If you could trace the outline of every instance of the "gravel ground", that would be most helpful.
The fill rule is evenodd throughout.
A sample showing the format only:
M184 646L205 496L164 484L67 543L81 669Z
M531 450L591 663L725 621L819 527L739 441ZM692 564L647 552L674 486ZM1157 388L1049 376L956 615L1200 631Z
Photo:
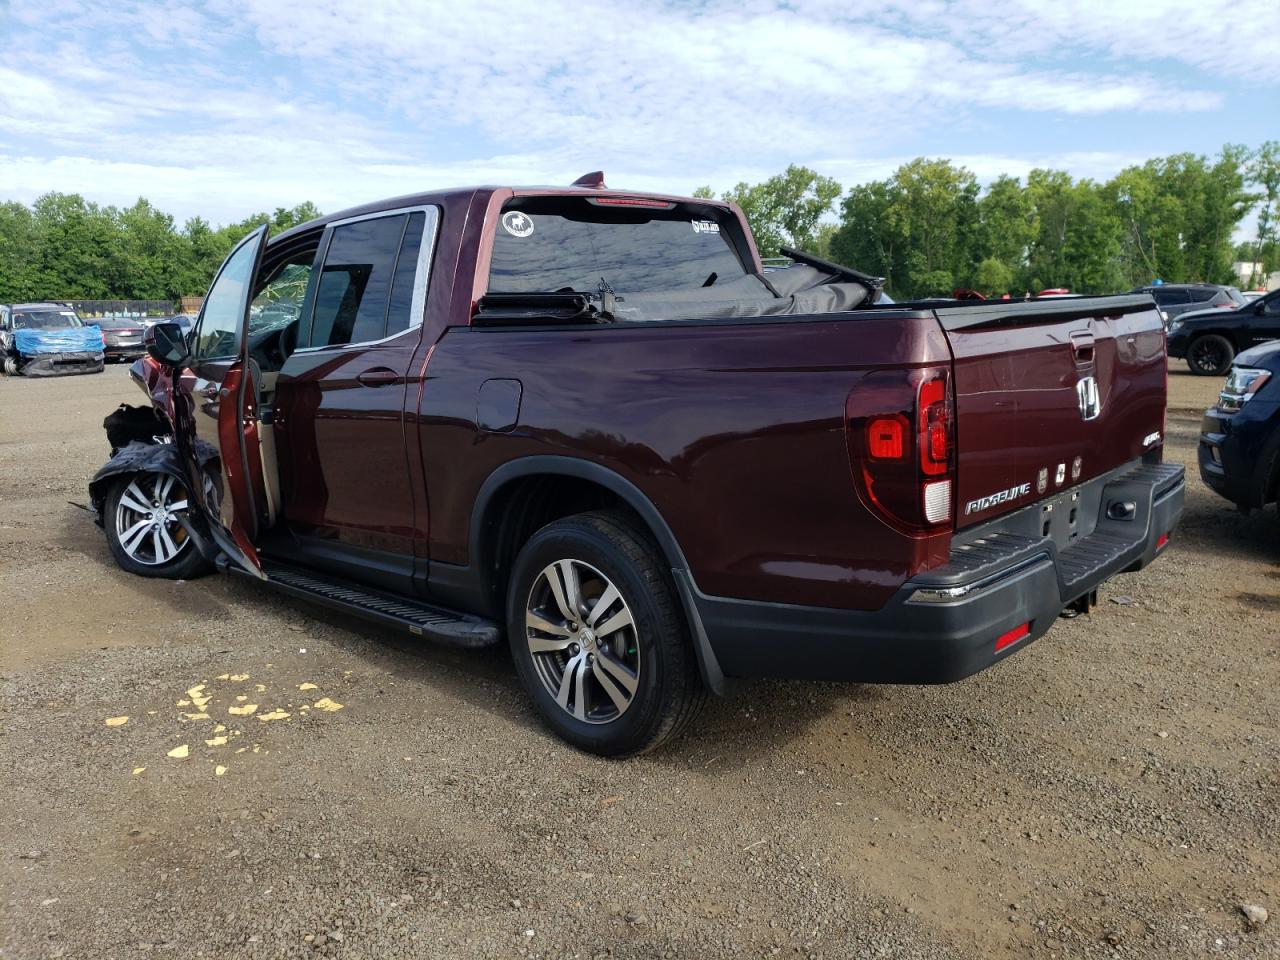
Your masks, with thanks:
M0 880L0 958L252 957L800 957L973 958L1280 956L1280 920L1248 930L1242 903L1280 912L1280 695L1280 526L1274 511L1244 519L1193 476L1198 417L1220 384L1172 370L1168 456L1191 466L1186 518L1167 555L1150 569L1106 584L1093 615L1059 623L1049 635L988 672L944 688L764 683L711 705L694 732L656 754L618 764L571 752L538 728L504 655L438 650L217 575L186 583L150 581L119 572L87 515L72 506L107 453L99 422L120 400L139 401L121 366L94 377L0 381Z

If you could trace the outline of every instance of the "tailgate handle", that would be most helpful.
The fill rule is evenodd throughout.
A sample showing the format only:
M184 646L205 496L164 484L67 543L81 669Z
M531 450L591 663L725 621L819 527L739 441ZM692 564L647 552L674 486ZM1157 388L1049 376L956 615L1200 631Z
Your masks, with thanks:
M1094 358L1094 352L1095 338L1093 333L1089 331L1079 331L1069 334L1073 349L1073 353L1076 363L1081 364L1091 363Z

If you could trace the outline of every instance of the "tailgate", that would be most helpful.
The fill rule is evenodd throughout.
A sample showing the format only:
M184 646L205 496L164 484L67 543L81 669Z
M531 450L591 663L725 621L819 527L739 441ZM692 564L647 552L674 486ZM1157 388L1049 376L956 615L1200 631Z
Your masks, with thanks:
M1167 375L1163 324L1149 297L1109 297L941 308L936 312L949 340L954 358L957 465L957 528L967 527L1020 508L1103 474L1163 444Z

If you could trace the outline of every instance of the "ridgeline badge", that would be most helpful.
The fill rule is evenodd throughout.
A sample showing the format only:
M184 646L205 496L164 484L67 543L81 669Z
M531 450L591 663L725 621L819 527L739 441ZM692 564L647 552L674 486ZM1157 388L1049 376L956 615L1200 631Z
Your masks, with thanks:
M1028 494L1031 488L1030 482L1023 484L980 498L968 502L965 509L966 515L976 512L980 512L996 505L1017 499Z

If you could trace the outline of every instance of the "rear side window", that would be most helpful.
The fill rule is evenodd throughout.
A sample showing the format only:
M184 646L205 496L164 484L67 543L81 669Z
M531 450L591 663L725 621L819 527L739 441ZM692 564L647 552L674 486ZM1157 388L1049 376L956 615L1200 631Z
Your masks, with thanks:
M1189 298L1185 289L1175 289L1156 288L1152 294L1157 303L1162 306L1169 305L1185 304L1189 302Z
M1190 294L1191 302L1207 302L1215 299L1222 292L1214 288L1208 288L1199 287L1191 289Z
M568 290L596 293L604 283L619 293L688 290L741 277L747 272L733 247L729 231L737 227L736 220L724 221L709 218L722 215L710 208L671 205L670 209L596 205L583 198L528 198L507 205L495 232L488 291L495 293L554 292Z

